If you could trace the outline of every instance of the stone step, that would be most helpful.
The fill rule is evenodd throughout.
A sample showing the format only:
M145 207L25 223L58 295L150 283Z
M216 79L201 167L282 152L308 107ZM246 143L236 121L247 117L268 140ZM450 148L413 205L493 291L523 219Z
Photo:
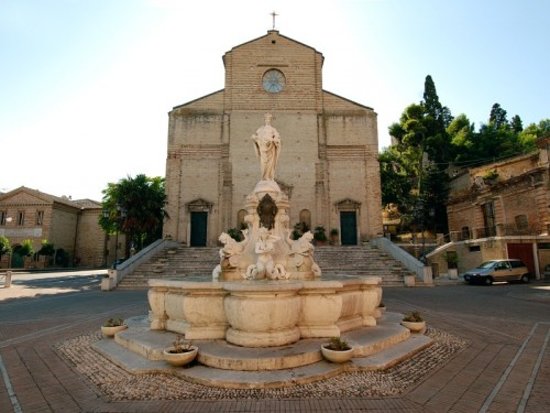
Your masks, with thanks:
M347 275L352 276L382 276L384 286L402 284L403 276L412 274L397 261L390 257L382 251L368 247L360 246L323 246L315 248L315 259L321 268L323 274L329 276ZM148 279L173 277L177 278L186 277L210 277L214 268L219 262L219 248L197 248L179 247L175 249L163 251L148 262L143 264L131 274L127 275L118 288L123 289L146 288Z
M162 349L171 345L176 335L170 332L149 330L145 316L127 320L128 329L118 333L114 340L105 338L93 344L94 348L113 363L134 374L167 373L176 375L196 383L225 388L275 388L288 386L294 384L305 384L335 376L345 371L364 370L384 370L409 358L432 343L432 338L419 334L411 334L399 324L402 314L387 312L378 320L378 326L367 327L342 334L343 338L354 347L355 357L349 362L341 364L330 363L322 359L319 348L328 339L306 339L287 346L267 348L247 348L231 345L222 340L196 340L192 342L199 347L198 359L185 368L173 368L161 359ZM284 359L299 358L304 352L309 355L308 364L285 368ZM200 360L212 362L214 358L223 368L202 365ZM259 370L242 370L243 364L257 368L265 367Z

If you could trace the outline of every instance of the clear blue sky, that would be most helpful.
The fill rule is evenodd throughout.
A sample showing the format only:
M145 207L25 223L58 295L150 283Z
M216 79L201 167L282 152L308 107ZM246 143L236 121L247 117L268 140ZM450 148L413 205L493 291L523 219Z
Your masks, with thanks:
M0 0L0 192L23 185L55 195L99 199L107 183L140 173L164 177L168 118L166 113L175 106L223 88L224 74L221 56L234 46L264 35L271 27L271 10L279 12L276 28L284 35L311 46L325 55L323 88L373 108L378 112L380 149L389 145L388 125L398 120L405 106L421 100L425 76L431 73L441 102L450 108L454 116L464 112L477 126L487 121L491 106L498 101L510 117L518 113L526 125L550 117L550 0L333 0L212 1L156 0Z

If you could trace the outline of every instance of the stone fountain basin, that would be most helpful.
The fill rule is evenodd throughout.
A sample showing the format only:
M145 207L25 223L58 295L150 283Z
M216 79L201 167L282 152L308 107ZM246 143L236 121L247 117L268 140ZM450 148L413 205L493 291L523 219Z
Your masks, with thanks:
M148 297L151 310L151 330L163 330L184 334L187 339L197 340L210 339L223 339L231 344L244 347L273 347L286 345L308 338L325 338L339 336L344 332L376 325L379 314L377 308L382 298L381 277L361 277L356 279L300 281L295 280L281 281L200 282L150 279Z

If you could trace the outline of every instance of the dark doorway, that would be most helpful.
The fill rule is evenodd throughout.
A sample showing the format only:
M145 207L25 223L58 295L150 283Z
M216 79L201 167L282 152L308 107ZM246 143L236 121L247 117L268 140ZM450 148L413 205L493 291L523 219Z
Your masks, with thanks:
M207 240L207 224L208 212L191 212L191 233L190 246L198 247L202 247L206 246Z
M356 211L341 211L340 214L341 236L341 245L357 245L357 234Z

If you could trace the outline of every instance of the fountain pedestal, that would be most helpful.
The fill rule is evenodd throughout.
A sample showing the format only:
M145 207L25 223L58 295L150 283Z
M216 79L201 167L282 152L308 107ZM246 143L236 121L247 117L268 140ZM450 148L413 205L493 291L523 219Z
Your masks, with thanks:
M340 336L342 332L376 325L377 308L381 298L381 279L377 277L331 281L320 281L321 270L314 260L313 235L309 230L297 239L292 239L288 213L289 199L273 178L281 146L279 134L270 124L271 116L266 114L266 123L252 137L260 162L262 178L246 198L245 207L247 213L244 219L247 228L242 231L244 240L236 241L224 232L218 239L224 245L220 250L220 263L214 272L212 282L184 282L157 280L150 280L149 300L151 308L151 329L163 330L184 333L187 339L224 339L229 343L245 347L272 347L292 344L303 338L312 338Z

